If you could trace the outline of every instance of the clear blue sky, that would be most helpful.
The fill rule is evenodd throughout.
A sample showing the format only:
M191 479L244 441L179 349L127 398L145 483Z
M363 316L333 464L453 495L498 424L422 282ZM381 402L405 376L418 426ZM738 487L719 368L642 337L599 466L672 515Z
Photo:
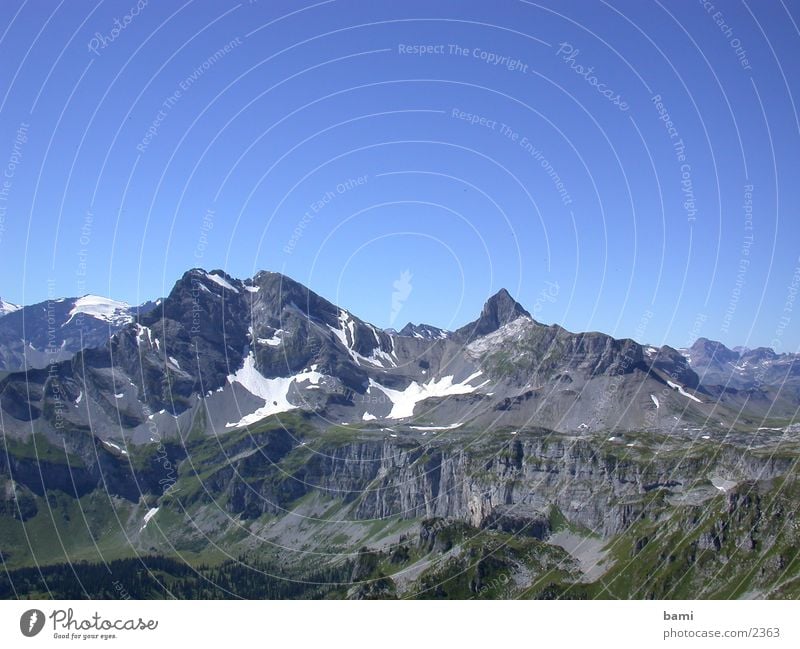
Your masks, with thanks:
M728 343L796 351L800 343L800 306L788 305L800 260L800 129L799 2L649 2L350 2L60 2L4 0L0 31L0 265L0 297L28 304L53 296L96 293L135 303L164 294L188 267L222 268L241 278L264 268L284 272L378 326L401 326L408 320L455 328L474 317L487 296L506 286L540 321L682 347L701 335Z

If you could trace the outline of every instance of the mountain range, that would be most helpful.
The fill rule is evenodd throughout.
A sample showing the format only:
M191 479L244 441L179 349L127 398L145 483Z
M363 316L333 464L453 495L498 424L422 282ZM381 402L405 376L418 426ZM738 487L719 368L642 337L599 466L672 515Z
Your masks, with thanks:
M687 350L645 345L595 332L579 333L537 322L505 289L490 297L475 320L454 331L410 323L399 331L379 329L282 274L264 271L241 281L220 270L190 269L166 297L136 308L92 295L28 306L0 316L0 421L4 443L0 484L0 552L8 565L24 572L30 564L148 552L163 556L191 552L204 562L220 548L284 566L300 582L320 565L350 574L347 587L330 586L330 596L595 596L606 591L621 597L782 596L797 589L796 527L776 526L776 516L788 516L796 486L800 384L798 356L763 349L735 350L702 338ZM753 577L738 583L732 575L704 587L708 575L721 570L745 540L782 558L766 567L753 554ZM502 589L486 586L502 574L510 581ZM31 524L42 533L34 542L26 531Z
M58 423L90 427L100 436L133 443L147 441L154 418L163 435L178 435L204 409L208 434L258 421L267 416L296 408L315 413L325 423L373 422L379 428L393 423L441 427L467 424L492 427L536 424L560 432L607 429L663 431L701 426L723 430L749 426L763 418L792 416L800 391L799 356L760 349L737 352L702 338L687 350L649 346L599 333L572 333L558 326L540 324L504 289L488 299L477 319L453 332L411 322L398 332L380 330L283 275L264 271L243 282L220 271L193 270L183 275L166 298L137 307L93 296L60 300L24 307L0 318L0 367L10 373L0 383L6 430L55 434L53 414L58 409Z

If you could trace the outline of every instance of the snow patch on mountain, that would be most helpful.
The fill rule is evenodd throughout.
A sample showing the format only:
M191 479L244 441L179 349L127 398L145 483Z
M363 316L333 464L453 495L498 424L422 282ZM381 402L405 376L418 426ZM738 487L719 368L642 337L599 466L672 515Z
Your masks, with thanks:
M703 403L700 399L693 395L685 391L684 387L678 384L668 380L667 383L670 388L677 390L680 394L689 398L699 403Z
M0 317L8 314L18 310L21 308L20 306L4 301L0 298Z
M342 331L342 340L345 347L351 350L355 343L355 324L349 313L344 310L340 310L339 319L340 327ZM349 333L349 339L348 337L345 332Z
M354 349L355 343L355 322L346 310L341 309L338 318L339 327L337 328L329 325L328 328L344 347L355 362L361 364L366 363L374 366L383 368L387 367L397 367L397 360L393 350L391 354L384 351L380 348L380 339L377 329L371 325L367 325L371 330L374 335L376 346L369 357L365 357Z
M349 314L345 310L340 310L338 321L340 326L338 328L328 325L329 329L355 360L358 360L358 354L354 352L351 345L354 340L354 333L355 329L354 324L349 318ZM350 339L348 340L347 332L350 331Z
M384 367L397 367L396 359L394 358L388 353L378 347L373 350L371 357L364 359L373 364Z
M295 382L299 383L308 382L313 385L317 385L325 377L321 373L311 370L305 370L293 376L268 379L261 374L256 367L252 351L245 359L242 367L234 374L227 376L229 384L238 383L253 395L264 400L264 406L249 414L243 416L238 422L226 423L226 428L240 427L254 423L270 415L288 411L297 407L287 400L290 389Z
M373 334L375 340L375 344L380 347L380 340L379 335L377 330L373 325L369 324L366 325L369 327Z
M146 527L148 523L155 515L159 510L159 508L151 508L145 515L143 519L143 523L139 531L143 531Z
M533 322L532 318L525 316L521 316L502 326L495 331L475 340L466 347L466 352L474 357L479 356L500 346L510 338L521 338Z
M212 273L206 273L205 277L213 282L226 289L238 294L240 292L223 277Z
M392 409L386 418L393 419L401 419L413 416L414 409L417 403L433 397L444 397L471 393L489 382L487 381L477 386L467 385L470 381L479 376L481 372L476 372L461 383L453 383L453 375L445 376L439 379L433 379L421 385L414 381L402 391L388 388L378 383L374 379L370 379L370 388L374 388L384 393L392 403Z
M133 321L134 319L130 311L130 306L126 303L94 295L86 295L76 300L73 307L69 313L69 318L65 324L70 322L76 315L83 314L116 326L121 326Z
M115 443L105 440L104 439L102 443L108 447L113 449L123 455L128 455L128 452Z
M279 346L283 343L281 335L286 332L282 329L277 329L270 338L258 338L257 340L259 344L271 346Z
M146 336L149 345L152 347L153 345L152 332L149 327L136 323L136 331L137 345L140 347Z

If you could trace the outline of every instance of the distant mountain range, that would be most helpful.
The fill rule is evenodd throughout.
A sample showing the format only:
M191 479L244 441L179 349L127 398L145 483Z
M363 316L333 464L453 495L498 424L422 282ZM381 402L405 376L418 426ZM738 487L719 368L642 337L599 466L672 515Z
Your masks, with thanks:
M46 367L50 363L72 358L78 351L104 346L115 332L155 307L157 302L149 302L137 307L113 300L91 295L78 298L61 298L23 307L0 302L0 370L13 371Z
M681 351L690 363L692 368L699 376L701 383L711 385L721 385L742 390L752 389L764 385L782 385L788 388L800 377L800 363L797 362L800 355L789 353L778 354L771 348L761 347L753 349L741 348L729 349L721 343L704 338L700 338L688 349Z
M800 393L799 356L763 349L734 351L702 338L689 349L656 348L598 333L572 333L558 326L539 324L504 288L489 299L476 320L452 332L427 325L407 324L400 332L379 329L281 274L262 271L251 279L238 280L221 271L194 269L184 274L166 298L137 307L94 296L58 300L20 308L0 318L0 367L10 373L0 383L6 429L55 434L54 405L58 401L58 425L89 426L99 435L146 443L153 419L164 434L177 435L204 411L206 433L252 424L272 414L300 409L335 423L371 422L378 427L399 423L431 428L468 424L483 427L539 425L563 432L586 430L671 430L701 425L722 428L752 425L765 417L791 416Z

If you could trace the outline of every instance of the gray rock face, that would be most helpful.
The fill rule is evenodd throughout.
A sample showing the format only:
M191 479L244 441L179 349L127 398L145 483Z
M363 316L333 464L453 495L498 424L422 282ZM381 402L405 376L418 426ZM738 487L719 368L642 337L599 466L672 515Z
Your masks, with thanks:
M673 501L700 503L740 483L755 480L768 481L793 471L792 458L759 455L731 445L705 444L689 453L677 452L678 444L652 457L652 447L632 449L623 443L610 443L598 437L572 438L541 431L511 436L490 436L466 449L451 438L432 442L419 439L362 439L331 447L312 448L302 464L289 476L279 463L293 451L288 439L275 440L244 455L209 478L210 495L226 493L229 513L255 518L264 513L280 515L291 509L293 502L314 491L348 504L350 514L358 520L378 520L390 518L459 520L479 528L529 529L529 534L545 536L548 531L547 518L553 506L572 524L609 538L624 531L641 516L650 514L650 503L664 503L650 496L656 492ZM723 482L731 487L711 486Z
M683 356L680 352L668 346L663 346L654 353L648 354L648 359L654 368L673 378L683 385L697 390L700 384L700 379L687 358Z

